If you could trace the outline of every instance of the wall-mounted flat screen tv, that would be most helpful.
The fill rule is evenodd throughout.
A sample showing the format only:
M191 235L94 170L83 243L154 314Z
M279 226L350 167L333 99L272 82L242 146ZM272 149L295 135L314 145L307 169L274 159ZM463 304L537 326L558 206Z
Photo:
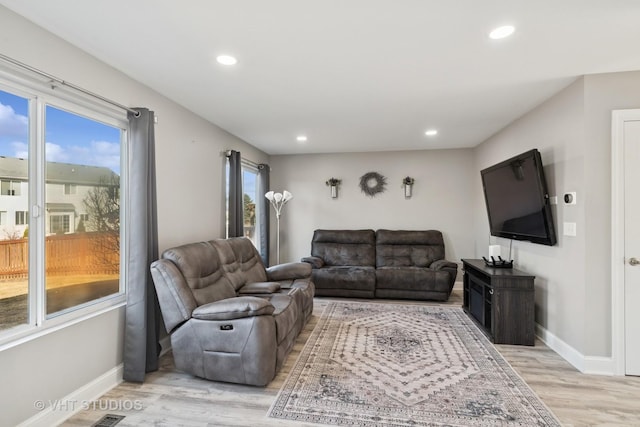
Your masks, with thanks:
M490 228L491 235L505 238L530 241L534 243L549 245L556 245L556 234L550 206L549 197L540 154L536 148L482 170L481 174Z

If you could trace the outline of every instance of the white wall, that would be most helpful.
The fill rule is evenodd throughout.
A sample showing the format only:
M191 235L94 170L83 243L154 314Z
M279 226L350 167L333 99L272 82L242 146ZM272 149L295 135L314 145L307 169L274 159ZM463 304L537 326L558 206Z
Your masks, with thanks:
M476 171L531 148L538 148L541 152L550 195L557 195L561 202L553 208L558 237L558 245L550 247L523 242L514 242L514 258L518 268L536 275L536 321L563 347L575 356L571 362L588 368L590 360L611 357L611 190L611 113L612 109L640 108L640 71L584 76L476 148ZM480 210L484 207L481 185L478 181L475 185L475 227L477 239L476 252L478 256L486 253L488 226L486 214ZM577 237L562 236L562 222L577 222ZM577 206L564 206L561 201L562 194L569 191L577 191ZM509 246L506 239L494 239L503 246Z
M313 231L318 228L333 229L436 229L443 232L447 259L459 262L461 257L473 257L473 224L470 220L473 207L473 184L475 177L472 149L438 150L337 154L290 155L271 156L271 188L277 191L289 190L295 198L284 207L281 222L281 262L296 261L310 253ZM361 176L371 171L380 173L387 178L386 191L371 198L362 193L358 185ZM337 200L330 197L330 190L325 183L331 176L342 180ZM415 178L412 198L404 199L402 179L407 176ZM271 264L275 263L274 236L272 231Z
M478 177L474 183L475 197L476 257L487 255L489 243L501 244L503 253L508 252L509 240L489 236L489 228L479 170L536 147L541 153L550 196L555 196L567 191L576 191L579 203L574 206L557 205L552 207L558 238L558 244L552 247L514 240L512 257L517 268L536 275L536 322L551 331L576 349L583 350L585 338L583 324L574 319L584 319L585 295L584 256L586 236L584 228L584 151L585 141L583 115L583 80L580 79L543 104L509 126L476 148L476 169ZM565 221L577 222L577 237L564 237L560 225Z
M235 149L241 151L244 157L257 162L267 162L268 156L137 82L0 6L0 52L13 58L127 106L147 107L155 111L159 119L156 130L159 241L161 250L178 244L224 236L224 149ZM3 409L0 414L0 425L14 425L36 414L33 404L36 399L51 400L60 399L87 382L93 380L122 362L123 309L121 308L24 344L0 352L0 367L2 374L0 385L0 399Z

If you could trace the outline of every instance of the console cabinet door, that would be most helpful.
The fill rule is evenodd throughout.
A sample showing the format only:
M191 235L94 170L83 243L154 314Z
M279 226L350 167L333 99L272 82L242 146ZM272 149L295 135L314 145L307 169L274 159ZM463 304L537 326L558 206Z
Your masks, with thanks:
M535 329L533 295L532 291L520 289L509 289L499 288L494 291L492 309L493 324L492 331L495 344L511 344L534 345L535 337Z

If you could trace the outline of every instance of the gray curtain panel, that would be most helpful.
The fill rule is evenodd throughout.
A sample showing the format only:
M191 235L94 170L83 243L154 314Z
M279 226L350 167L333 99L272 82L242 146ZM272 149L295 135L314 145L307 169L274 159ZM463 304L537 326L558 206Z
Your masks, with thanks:
M244 235L243 220L243 198L242 177L241 154L237 151L231 150L228 157L229 161L229 201L228 224L228 237L240 237Z
M256 201L257 209L259 213L259 237L260 253L265 266L269 266L269 230L270 206L264 194L269 191L269 183L270 167L266 164L260 164L258 167L258 200Z
M146 372L158 370L158 358L160 349L159 336L161 316L157 297L150 273L150 264L158 258L158 248L156 202L154 120L154 112L140 107L138 118L132 113L128 113L129 123L129 148L128 169L129 173L128 210L129 214L127 248L127 298L124 343L124 370L123 377L125 381L143 382Z

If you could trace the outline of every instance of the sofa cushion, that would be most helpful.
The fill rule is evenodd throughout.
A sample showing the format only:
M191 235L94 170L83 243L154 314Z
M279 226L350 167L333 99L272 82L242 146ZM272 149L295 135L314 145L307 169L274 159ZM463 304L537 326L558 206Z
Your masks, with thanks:
M381 229L376 231L376 244L410 245L419 245L444 246L444 240L441 232L437 230L391 230Z
M238 293L241 294L269 294L280 291L280 284L277 282L254 282L252 283L248 283L241 288Z
M229 244L225 239L210 240L209 243L217 253L220 258L221 268L224 272L224 274L233 286L235 291L239 290L247 281L241 271L240 263L237 261L233 250Z
M198 305L206 304L235 296L236 293L234 288L225 276L221 268L221 263L217 251L205 242L197 242L184 245L169 249L163 252L162 258L172 261L181 272Z
M239 291L246 283L267 281L266 273L262 262L253 245L249 239L242 237L243 238L220 239L216 239L209 242L218 253L222 267L226 276L234 287L235 291Z
M266 315L274 313L275 308L270 302L262 298L247 296L242 297L235 297L215 302L201 306L195 309L192 314L193 318L201 320L229 320L262 315Z
M447 271L435 271L427 268L411 267L381 267L375 270L376 280L376 289L400 289L410 291L426 291L424 290L443 292L450 292L451 285L450 276Z
M433 262L437 260L440 255L443 251L436 247L430 246L419 246L377 245L376 250L376 261L377 267L421 267L425 268L430 266Z
M313 270L313 281L317 289L331 289L329 288L356 290L373 291L375 288L375 267L343 266L337 266L335 267L327 267Z
M375 232L372 230L315 230L312 242L311 256L322 258L326 266L375 266Z
M421 267L429 267L435 260L444 259L445 254L443 238L441 232L434 230L420 231L388 230L378 230L376 233L376 267L408 267L412 266Z
M264 264L260 255L250 239L246 237L238 237L226 239L235 254L236 260L240 265L241 272L246 278L246 282L256 282L267 281L267 278Z

